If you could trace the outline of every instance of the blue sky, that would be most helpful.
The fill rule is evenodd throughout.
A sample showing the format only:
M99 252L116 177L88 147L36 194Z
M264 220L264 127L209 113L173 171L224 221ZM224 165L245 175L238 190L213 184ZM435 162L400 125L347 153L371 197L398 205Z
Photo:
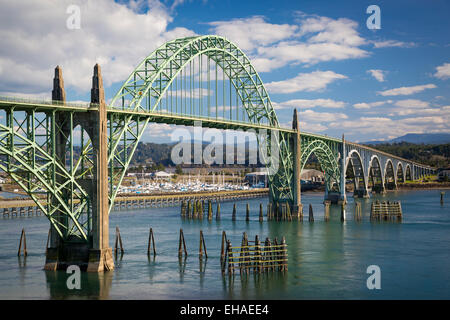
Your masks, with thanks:
M50 98L53 70L57 64L62 65L68 100L89 100L91 69L97 61L102 65L107 99L111 98L136 65L157 46L173 38L198 34L220 34L233 41L250 57L267 88L281 123L289 127L293 106L299 109L302 130L340 137L344 132L347 138L354 141L383 140L414 132L450 132L450 47L448 14L450 7L449 1L214 1L207 0L135 1L9 1L0 0L0 33L3 41L0 50L0 94ZM169 141L173 128L165 125L151 125L143 138L147 141ZM370 30L366 27L367 7L374 4L381 8L381 30ZM80 7L80 29L70 30L66 27L67 9L72 3Z

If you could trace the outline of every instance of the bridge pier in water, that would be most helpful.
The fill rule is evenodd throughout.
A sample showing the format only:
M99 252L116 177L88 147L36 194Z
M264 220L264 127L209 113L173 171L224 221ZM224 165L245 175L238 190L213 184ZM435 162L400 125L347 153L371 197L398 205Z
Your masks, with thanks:
M72 113L59 111L56 116L57 124L67 124L55 135L56 156L66 165L66 145L69 140L72 146L73 129L78 125L87 132L92 143L92 157L93 163L91 175L80 178L79 182L87 192L89 197L87 210L88 218L88 234L85 242L73 236L61 237L52 224L50 234L50 246L46 252L45 270L65 269L70 265L79 265L81 269L90 272L100 272L106 270L112 270L114 266L112 255L112 250L109 246L108 164L107 159L108 152L107 129L107 113L105 101L103 84L100 66L96 64L94 68L94 74L92 80L91 103L98 105L98 109L80 113ZM52 93L52 100L65 102L64 84L61 70L58 66L55 71L54 87ZM68 224L67 216L57 215L55 219L60 223ZM66 199L71 198L70 194L65 194ZM56 179L64 179L60 175ZM72 153L69 160L73 161Z

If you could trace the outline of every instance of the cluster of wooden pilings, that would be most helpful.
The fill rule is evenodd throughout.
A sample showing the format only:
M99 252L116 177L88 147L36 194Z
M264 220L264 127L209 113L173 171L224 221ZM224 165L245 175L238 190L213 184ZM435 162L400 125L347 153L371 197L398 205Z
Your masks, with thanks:
M203 220L205 217L210 221L213 220L213 210L212 201L208 200L206 204L204 200L190 200L188 201L183 201L181 204L181 211L180 213L182 218ZM218 201L216 204L216 209L215 216L216 220L220 220L220 204Z
M219 202L230 201L241 199L250 199L267 196L267 190L264 189L260 190L239 190L229 191L209 192L187 193L189 194L181 193L176 193L160 195L126 196L117 197L115 200L113 209L117 211L137 208L167 207L174 206L178 206L184 202L209 201Z
M278 203L272 204L274 203L269 202L267 208L267 220L272 221L270 220L283 221L292 221L292 217L291 210L290 206L288 202Z
M22 217L26 217L26 216L30 217L35 216L41 216L42 212L39 207L29 206L27 207L12 207L8 208L8 207L3 208L3 218Z
M385 201L380 202L378 199L377 201L373 202L372 201L370 217L371 221L402 221L402 210L401 203L396 201L395 202Z
M251 272L257 273L272 272L286 272L288 269L288 259L287 246L285 237L283 237L279 243L277 238L273 238L273 242L269 237L265 239L264 244L260 241L257 234L254 241L249 241L247 235L244 231L242 239L241 246L233 247L230 240L227 239L225 231L222 235L221 261L222 271L223 275L227 270L229 275L233 275L237 269L242 274L248 274Z

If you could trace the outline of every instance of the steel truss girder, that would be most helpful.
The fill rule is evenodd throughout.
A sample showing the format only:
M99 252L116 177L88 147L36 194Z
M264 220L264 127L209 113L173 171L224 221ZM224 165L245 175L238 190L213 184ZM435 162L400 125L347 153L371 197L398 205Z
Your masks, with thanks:
M0 168L10 175L13 180L34 200L42 212L46 215L57 232L62 239L78 239L82 241L87 241L90 230L89 221L89 204L88 195L75 178L73 167L72 121L73 113L65 113L66 121L61 121L56 110L44 112L31 108L26 111L15 111L14 107L4 109L6 113L6 125L0 124ZM57 135L61 135L63 140L68 142L64 149L64 158L60 158L57 153ZM45 200L41 197L43 193L47 194ZM70 160L66 164L66 158Z

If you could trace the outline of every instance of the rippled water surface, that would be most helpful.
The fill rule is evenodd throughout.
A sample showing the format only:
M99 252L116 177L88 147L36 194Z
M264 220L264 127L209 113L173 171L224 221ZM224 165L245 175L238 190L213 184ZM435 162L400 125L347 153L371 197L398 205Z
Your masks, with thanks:
M385 299L450 299L450 198L447 191L445 205L440 205L438 190L391 192L386 196L362 200L363 220L360 224L353 220L354 199L349 197L346 222L340 223L340 208L332 206L330 223L323 222L323 193L303 193L302 198L305 208L305 222L258 222L259 203L268 203L266 198L237 201L238 217L236 222L231 222L232 202L222 202L220 221L188 221L180 219L180 207L140 209L113 212L110 217L110 242L113 247L115 227L119 225L126 253L115 261L115 270L101 275L82 273L81 290L68 290L66 286L67 273L61 271L55 272L43 271L45 247L49 223L45 217L0 218L0 299L71 299L75 298L128 299ZM261 239L285 236L288 245L289 269L286 274L271 274L223 277L220 268L220 256L221 234L224 229L234 245L239 245L244 231L253 239L257 233ZM402 203L404 218L402 223L370 223L369 218L371 200L377 199L398 200ZM367 276L366 270L369 265L378 265L381 269L381 290L368 290L366 284ZM178 232L183 228L189 255L186 260L178 261ZM16 257L22 227L26 230L28 255L26 259ZM156 258L147 258L147 243L150 226L154 229L157 252ZM199 230L204 233L209 259L198 259ZM313 205L315 223L306 222L309 203ZM250 203L251 221L245 222L245 203Z

